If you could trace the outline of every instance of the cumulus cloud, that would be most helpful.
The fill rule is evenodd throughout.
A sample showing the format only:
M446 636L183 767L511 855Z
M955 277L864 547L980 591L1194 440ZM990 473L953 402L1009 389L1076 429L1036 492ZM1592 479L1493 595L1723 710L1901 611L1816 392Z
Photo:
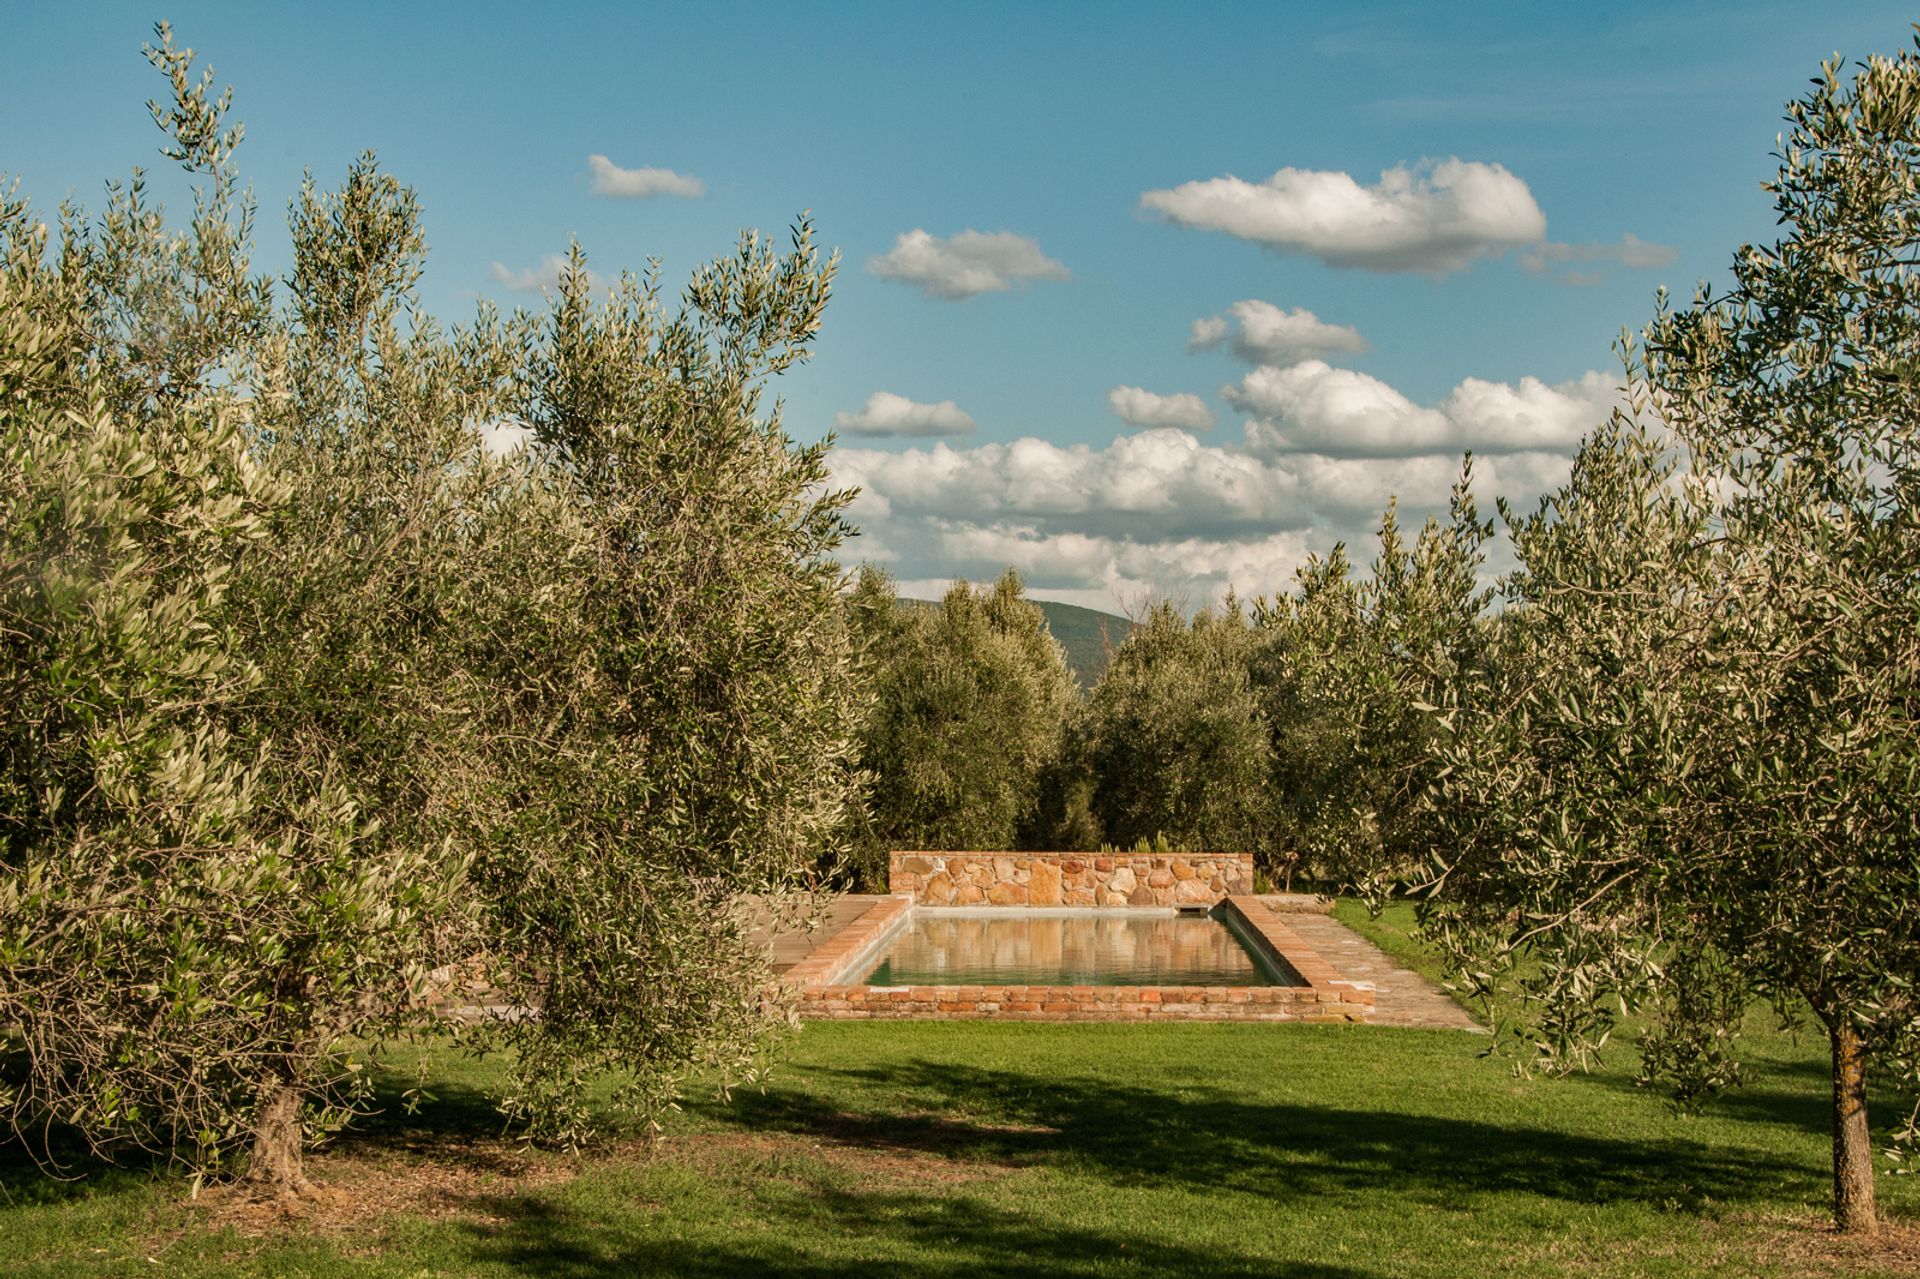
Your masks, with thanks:
M596 196L627 199L643 199L663 195L685 198L697 198L705 194L704 182L698 177L682 174L670 169L652 167L624 168L615 164L605 155L595 154L588 157L592 194Z
M1445 511L1459 457L1441 453L1389 458L1343 457L1204 444L1183 430L1154 429L1118 436L1106 447L1064 446L1033 438L956 449L943 443L896 452L848 447L835 453L835 483L861 489L849 512L864 532L847 550L852 557L887 562L901 581L939 582L954 577L989 578L1012 563L1037 593L1105 609L1152 594L1207 602L1232 587L1243 595L1286 590L1294 569L1309 552L1324 552L1338 539L1365 546L1389 497L1397 495L1407 521ZM1569 457L1564 451L1534 450L1476 459L1476 491L1485 502L1503 494L1525 503L1565 479Z
M1184 226L1221 231L1283 253L1307 254L1335 267L1442 275L1465 268L1480 259L1540 242L1546 236L1546 219L1525 182L1498 164L1448 159L1386 169L1374 185L1363 185L1346 172L1284 168L1258 184L1230 175L1142 193L1140 207Z
M875 391L857 413L836 412L835 425L849 434L871 436L928 436L969 432L975 428L974 420L950 399L927 405L887 391Z
M1283 309L1264 301L1251 299L1237 302L1223 314L1194 321L1188 348L1193 351L1209 349L1230 339L1229 348L1236 357L1250 363L1283 365L1314 357L1368 350L1367 340L1352 326L1328 324L1304 308Z
M1138 387L1122 385L1112 389L1107 398L1113 414L1131 425L1143 427L1169 427L1194 431L1211 429L1215 423L1212 412L1198 395L1187 393L1160 395Z
M1577 244L1545 241L1524 253L1520 259L1522 266L1532 274L1550 277L1561 283L1577 286L1591 286L1604 282L1605 271L1557 270L1568 263L1611 263L1632 269L1654 269L1669 265L1676 260L1677 252L1673 247L1642 240L1631 233L1625 233L1618 244L1591 243Z
M1263 366L1250 372L1238 385L1222 388L1225 399L1251 416L1247 429L1248 446L1267 453L1310 452L1335 457L1379 457L1476 452L1570 451L1605 417L1618 398L1613 382L1596 371L1554 386L1528 376L1513 384L1466 378L1437 406L1419 406L1393 387L1366 374L1311 360L1286 367Z
M567 266L567 257L559 254L548 254L535 267L513 270L497 260L491 263L488 274L491 280L513 292L530 293L546 293L556 291ZM586 273L590 289L597 291L603 290L608 286L603 277L588 269Z
M867 269L875 276L914 285L930 295L957 301L990 292L1003 292L1031 280L1067 280L1071 274L1063 264L1045 256L1034 239L1009 232L985 233L967 230L944 240L918 228L899 236L890 252L870 258Z
M1055 532L1151 538L1192 534L1200 524L1213 532L1271 527L1280 514L1297 507L1297 487L1286 468L1238 449L1205 446L1187 432L1161 428L1120 435L1104 448L1059 445L1035 438L956 449L944 443L898 452L843 447L835 455L836 480L863 488L855 509L871 515L984 524L1013 522Z
M475 428L480 438L483 449L489 454L496 457L506 457L525 447L531 442L532 430L526 423L512 418L498 418L481 423Z

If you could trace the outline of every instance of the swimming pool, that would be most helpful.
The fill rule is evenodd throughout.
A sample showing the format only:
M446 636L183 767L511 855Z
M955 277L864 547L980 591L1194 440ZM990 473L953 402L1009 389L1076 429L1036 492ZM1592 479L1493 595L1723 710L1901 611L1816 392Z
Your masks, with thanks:
M1201 911L1027 908L954 910L928 907L900 893L866 899L865 910L834 930L787 970L783 980L799 1017L830 1019L918 1018L1065 1021L1267 1021L1364 1022L1372 1017L1375 991L1372 982L1347 980L1307 944L1258 896L1234 894Z
M1180 912L1167 909L919 908L900 926L880 960L861 980L870 987L945 985L1130 986L1299 986L1300 978L1275 957L1259 955L1224 911Z

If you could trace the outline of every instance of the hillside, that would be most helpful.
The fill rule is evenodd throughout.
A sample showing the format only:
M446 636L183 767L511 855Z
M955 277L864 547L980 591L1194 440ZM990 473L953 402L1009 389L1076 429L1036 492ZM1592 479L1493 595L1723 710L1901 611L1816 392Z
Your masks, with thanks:
M1103 672L1107 663L1109 645L1116 647L1124 640L1133 625L1123 617L1079 606L1042 600L1028 600L1043 611L1052 634L1062 645L1070 668L1083 689L1091 688ZM937 601L903 599L902 603L938 608Z

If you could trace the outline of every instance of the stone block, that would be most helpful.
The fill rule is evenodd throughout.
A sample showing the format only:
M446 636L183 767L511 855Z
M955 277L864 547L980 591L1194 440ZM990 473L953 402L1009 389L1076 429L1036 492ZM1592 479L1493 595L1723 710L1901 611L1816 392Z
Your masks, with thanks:
M1137 884L1137 878L1132 868L1127 866L1120 866L1113 871L1107 885L1111 890L1123 894L1130 894L1135 888Z
M1037 859L1031 866L1031 877L1028 884L1028 903L1035 906L1058 906L1064 901L1061 871L1058 866Z
M987 891L987 900L994 905L1028 905L1028 889L1024 885L1003 881L994 883Z

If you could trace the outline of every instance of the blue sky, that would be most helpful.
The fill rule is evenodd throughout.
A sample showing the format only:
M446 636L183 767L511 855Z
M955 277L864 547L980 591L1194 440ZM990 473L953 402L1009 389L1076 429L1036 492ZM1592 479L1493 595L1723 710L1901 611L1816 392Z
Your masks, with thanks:
M848 560L877 559L917 593L1016 563L1037 594L1108 608L1164 593L1203 603L1231 584L1245 594L1283 590L1298 558L1346 538L1366 557L1368 532L1391 493L1416 517L1441 501L1463 445L1486 459L1483 489L1527 502L1561 476L1577 435L1606 411L1618 331L1646 320L1659 284L1683 296L1773 226L1764 181L1782 109L1828 56L1899 50L1912 16L1890 4L1632 5L820 5L36 6L13 15L0 100L4 168L46 209L70 195L98 208L103 180L144 164L183 210L142 104L162 87L139 53L159 15L231 85L248 138L241 157L261 204L260 266L284 265L283 211L305 167L330 184L364 148L420 193L431 250L423 302L442 319L462 319L478 296L536 306L541 264L577 237L603 275L660 258L671 283L751 226L779 232L804 208L846 258L814 362L782 381L791 433L803 439L839 429L838 474L864 488Z

